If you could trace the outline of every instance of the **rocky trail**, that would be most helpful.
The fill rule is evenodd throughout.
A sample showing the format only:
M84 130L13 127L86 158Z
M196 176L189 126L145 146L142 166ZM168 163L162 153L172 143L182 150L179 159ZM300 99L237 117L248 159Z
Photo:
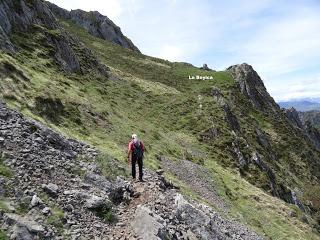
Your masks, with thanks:
M0 195L1 205L6 207L0 208L0 228L6 232L11 239L23 240L40 239L140 239L148 240L163 239L263 239L243 225L232 220L226 219L209 207L186 198L162 176L162 171L154 172L145 169L145 182L127 181L119 175L116 180L111 180L102 175L101 170L95 162L95 157L100 153L89 145L73 140L64 137L33 120L25 118L19 113L10 109L4 104L0 102L0 146L3 164L12 170L12 177L0 177Z

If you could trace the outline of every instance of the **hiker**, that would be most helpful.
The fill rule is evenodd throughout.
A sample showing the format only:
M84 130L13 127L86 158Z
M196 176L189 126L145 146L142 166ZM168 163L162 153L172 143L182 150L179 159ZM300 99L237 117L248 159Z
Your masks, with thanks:
M128 159L129 165L131 162L132 170L132 177L134 181L136 178L136 163L138 163L139 171L139 181L143 181L143 156L145 147L144 146L143 142L139 140L137 135L136 134L132 134L132 138L128 146Z

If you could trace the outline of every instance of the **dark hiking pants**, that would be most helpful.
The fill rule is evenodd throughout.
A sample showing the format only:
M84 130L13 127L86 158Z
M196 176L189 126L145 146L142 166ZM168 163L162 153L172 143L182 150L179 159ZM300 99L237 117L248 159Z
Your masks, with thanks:
M136 178L136 163L138 163L139 171L139 180L142 180L143 178L143 162L142 158L137 158L133 157L132 160L132 177L135 178Z

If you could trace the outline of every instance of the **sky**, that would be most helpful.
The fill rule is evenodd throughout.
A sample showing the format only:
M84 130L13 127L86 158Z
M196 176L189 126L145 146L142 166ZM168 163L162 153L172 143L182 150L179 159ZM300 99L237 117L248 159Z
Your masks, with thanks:
M314 98L320 96L320 0L261 0L257 1L247 0L159 0L155 1L145 0L49 0L59 6L69 10L74 9L82 9L88 11L96 10L110 18L122 31L144 54L173 61L189 62L196 66L201 66L206 62L211 69L222 70L231 65L245 62L253 66L263 80L270 94L278 101L282 101L300 98Z

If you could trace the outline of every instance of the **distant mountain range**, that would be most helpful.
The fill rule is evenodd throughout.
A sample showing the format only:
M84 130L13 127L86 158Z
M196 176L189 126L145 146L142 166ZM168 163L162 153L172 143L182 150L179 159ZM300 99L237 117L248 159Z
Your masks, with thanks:
M305 98L301 99L296 99L285 101L281 101L277 103L281 106L280 107L288 109L292 107L299 111L304 111L319 110L320 112L320 98Z

